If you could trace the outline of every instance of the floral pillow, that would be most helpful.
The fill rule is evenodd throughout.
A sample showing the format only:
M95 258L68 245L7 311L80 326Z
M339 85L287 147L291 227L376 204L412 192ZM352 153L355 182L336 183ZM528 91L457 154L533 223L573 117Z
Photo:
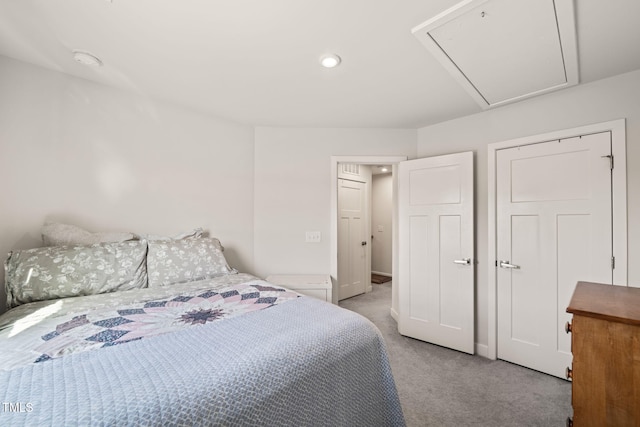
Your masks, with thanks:
M204 237L197 239L189 239L166 241L149 241L148 246L147 264L149 279L149 287L156 287L210 278L228 274L234 274L238 271L231 268L224 257L219 240L215 238Z
M54 246L10 252L5 264L5 285L7 296L7 306L11 308L23 304L36 301L96 294L147 287L147 275L145 258L147 250L147 242L143 240L114 243L104 243L87 246Z

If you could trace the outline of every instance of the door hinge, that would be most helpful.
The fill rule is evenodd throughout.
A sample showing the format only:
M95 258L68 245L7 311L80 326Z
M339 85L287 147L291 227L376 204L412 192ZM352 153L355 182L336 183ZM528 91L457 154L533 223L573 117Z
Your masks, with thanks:
M614 269L615 269L615 256L611 258L611 268Z
M614 168L614 156L612 155L608 155L604 156L600 156L603 158L608 158L610 162L610 170L613 170Z

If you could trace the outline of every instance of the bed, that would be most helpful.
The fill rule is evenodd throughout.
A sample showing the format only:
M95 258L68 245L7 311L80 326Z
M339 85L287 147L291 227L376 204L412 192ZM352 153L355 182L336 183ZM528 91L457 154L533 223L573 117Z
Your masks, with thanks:
M32 426L37 425L214 425L233 426L261 425L402 426L404 421L382 337L374 325L361 316L328 303L308 297L232 269L226 263L217 239L198 238L167 242L135 241L47 247L11 253L5 264L7 300L11 309L0 317L0 425Z

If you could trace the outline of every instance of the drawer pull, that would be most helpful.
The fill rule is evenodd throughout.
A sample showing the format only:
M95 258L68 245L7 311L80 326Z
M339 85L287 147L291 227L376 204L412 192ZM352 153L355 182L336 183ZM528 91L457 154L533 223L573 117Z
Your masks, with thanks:
M565 328L564 328L566 333L568 334L572 332L572 326L571 322L567 321L565 324Z
M571 417L567 417L566 422L566 427L573 427L573 421Z
M569 367L567 367L565 373L567 379L570 380L572 379L572 369Z

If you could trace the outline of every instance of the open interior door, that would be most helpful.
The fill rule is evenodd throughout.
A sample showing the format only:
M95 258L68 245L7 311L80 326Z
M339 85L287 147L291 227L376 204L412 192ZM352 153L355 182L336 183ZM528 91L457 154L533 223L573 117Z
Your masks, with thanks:
M474 300L475 288L474 235L473 152L453 154L407 161L399 164L398 184L399 224L399 332L403 335L468 353L474 354Z

